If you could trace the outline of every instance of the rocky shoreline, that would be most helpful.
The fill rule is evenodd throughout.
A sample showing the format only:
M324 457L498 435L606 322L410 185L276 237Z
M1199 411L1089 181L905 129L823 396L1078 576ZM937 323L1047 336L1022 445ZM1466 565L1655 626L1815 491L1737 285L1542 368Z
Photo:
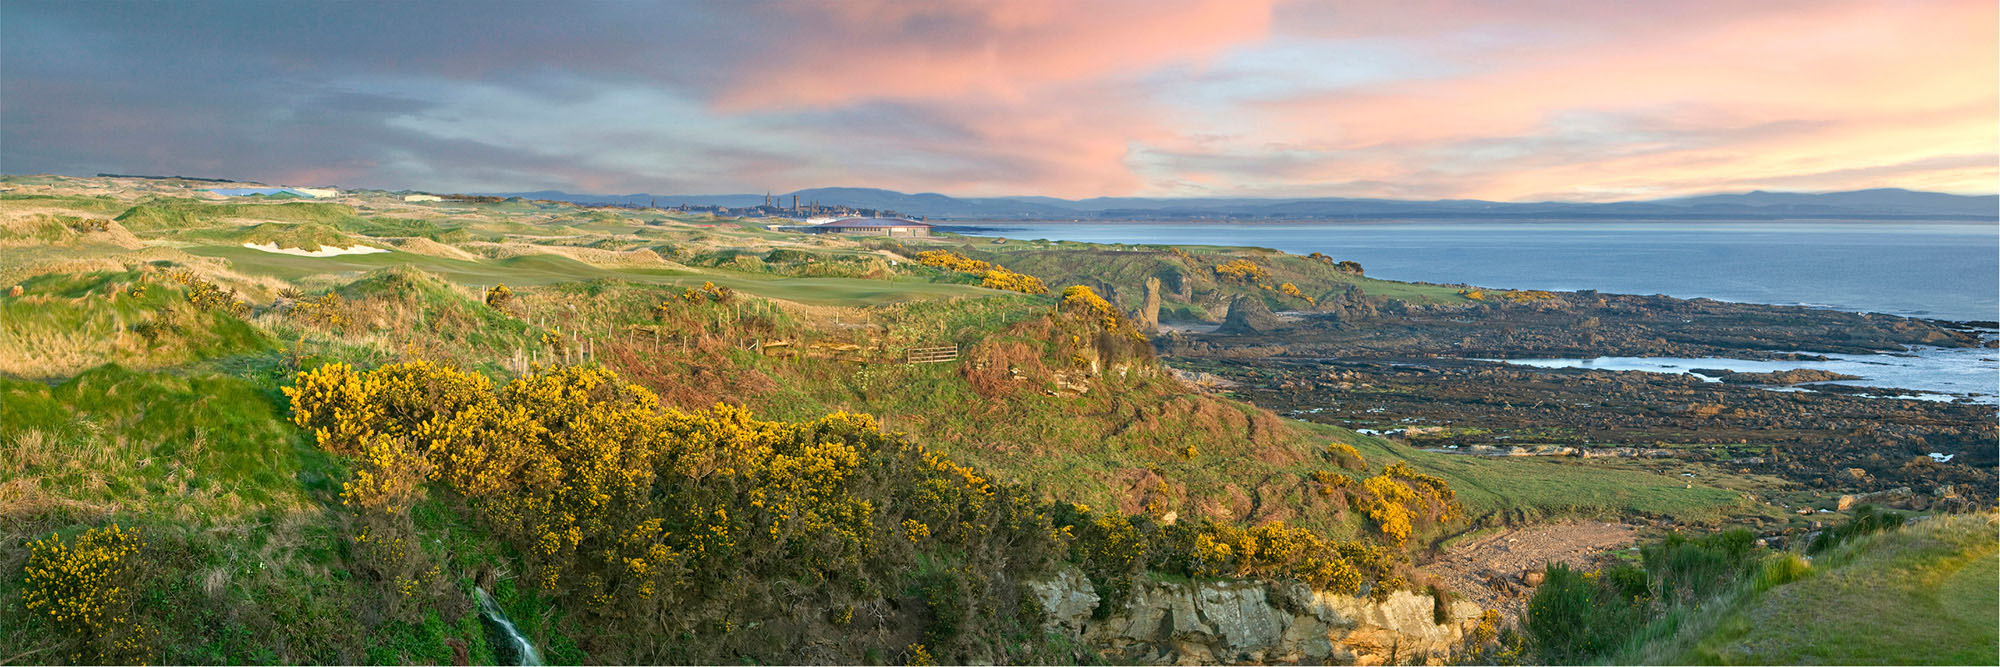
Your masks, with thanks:
M1163 353L1183 358L1344 357L1420 357L1519 358L1622 356L1653 357L1726 357L1767 360L1805 360L1801 353L1870 354L1921 345L1940 347L1995 347L1979 335L1983 323L1946 322L1879 314L1666 297L1576 292L1513 292L1469 290L1482 299L1470 305L1416 305L1353 294L1320 302L1313 311L1271 313L1258 298L1238 298L1218 329L1207 333L1170 332L1160 343Z
M1520 366L1482 360L1551 357L1718 357L1782 361L1824 361L1818 354L1870 354L1916 346L1993 347L1981 333L1990 323L1949 322L1808 308L1595 293L1493 292L1471 306L1418 306L1360 297L1324 302L1316 312L1272 313L1255 299L1240 299L1214 332L1170 331L1157 342L1168 361L1263 407L1298 418L1394 436L1416 447L1469 454L1668 458L1705 462L1752 474L1772 475L1824 493L1880 493L1905 489L1901 504L1916 507L1992 504L2000 447L2000 409L1991 404L1877 398L1909 392L1815 383L1854 378L1812 368L1756 373L1701 368L1718 383L1688 374ZM1816 391L1773 391L1769 388L1801 385Z

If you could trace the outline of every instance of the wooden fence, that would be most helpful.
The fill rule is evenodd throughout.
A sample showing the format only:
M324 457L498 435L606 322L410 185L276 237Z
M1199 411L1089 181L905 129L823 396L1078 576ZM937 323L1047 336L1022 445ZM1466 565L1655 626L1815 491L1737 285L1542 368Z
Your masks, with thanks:
M906 363L938 363L954 361L958 358L959 352L957 346L939 346L931 347L913 348L907 352Z

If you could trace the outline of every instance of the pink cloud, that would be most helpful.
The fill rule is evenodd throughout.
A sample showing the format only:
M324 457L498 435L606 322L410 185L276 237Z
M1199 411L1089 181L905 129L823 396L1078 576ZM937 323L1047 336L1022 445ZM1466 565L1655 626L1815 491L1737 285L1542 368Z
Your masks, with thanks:
M1529 149L1588 140L1600 151L1521 156L1487 164L1438 196L1603 198L1599 192L1661 191L1668 194L1946 155L1995 153L2000 71L1996 71L1995 6L1989 2L1915 3L1825 3L1731 16L1671 17L1656 23L1609 17L1601 30L1562 49L1533 44L1481 50L1476 71L1451 78L1400 81L1355 92L1322 92L1263 104L1259 139L1336 154L1397 155L1411 174L1451 159L1450 150L1512 142ZM1958 180L1929 173L1925 182L1954 189L1991 190L1990 169L1965 169ZM1883 185L1841 182L1833 187Z

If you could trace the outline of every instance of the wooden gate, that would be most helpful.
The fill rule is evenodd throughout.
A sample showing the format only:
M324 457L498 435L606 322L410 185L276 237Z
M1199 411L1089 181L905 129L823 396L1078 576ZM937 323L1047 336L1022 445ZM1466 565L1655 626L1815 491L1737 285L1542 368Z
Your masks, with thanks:
M907 363L938 363L954 361L958 358L959 352L957 346L937 346L933 347L912 348L907 355Z

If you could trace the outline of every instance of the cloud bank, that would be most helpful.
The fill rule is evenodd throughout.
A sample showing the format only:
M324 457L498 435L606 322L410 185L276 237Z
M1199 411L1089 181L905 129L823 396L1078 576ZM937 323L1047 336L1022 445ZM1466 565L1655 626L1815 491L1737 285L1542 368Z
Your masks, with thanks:
M184 173L313 185L488 191L554 188L592 192L749 192L847 184L966 195L1247 195L1609 200L1759 189L1825 190L1891 186L1973 193L1993 192L2000 177L2000 53L1993 2L1509 3L1434 1L1375 6L1254 0L941 2L595 3L217 3L21 2L0 2L0 168L10 173Z

